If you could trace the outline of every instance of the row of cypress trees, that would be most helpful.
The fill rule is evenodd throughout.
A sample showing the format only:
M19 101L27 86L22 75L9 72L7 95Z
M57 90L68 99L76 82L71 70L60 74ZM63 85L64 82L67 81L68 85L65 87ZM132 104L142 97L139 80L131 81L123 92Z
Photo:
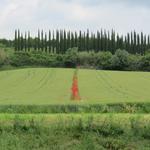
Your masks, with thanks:
M33 38L28 30L24 35L19 31L21 30L15 30L15 50L18 51L31 51L29 50L44 51L50 53L65 53L65 52L68 48L77 47L79 51L87 51L94 50L95 52L104 51L109 51L114 54L117 49L124 49L128 51L130 53L136 54L136 53L140 54L144 54L146 50L150 49L150 36L144 35L142 31L140 34L139 34L134 31L135 32L128 33L125 36L117 34L113 29L111 32L104 30L100 29L102 30L95 32L97 33L89 32L89 30L85 31L87 32L78 31L80 32L74 32L63 30L57 30L49 31L48 33L44 33L42 29L42 31L38 30L37 36Z

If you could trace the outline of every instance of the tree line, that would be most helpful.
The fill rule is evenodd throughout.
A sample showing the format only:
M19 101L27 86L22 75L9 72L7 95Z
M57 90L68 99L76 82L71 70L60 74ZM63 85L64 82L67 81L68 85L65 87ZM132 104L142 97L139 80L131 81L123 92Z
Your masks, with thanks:
M134 32L136 31L131 32L126 35L120 35L113 30L111 31L107 31L102 29L100 30L95 33L88 30L84 32L80 30L79 32L75 31L75 32L63 30L57 30L53 31L49 30L48 34L42 30L38 30L37 36L33 37L31 35L30 31L24 33L24 34L19 31L21 30L15 30L15 35L14 46L16 51L29 51L33 50L38 51L44 51L50 53L64 54L69 48L77 47L80 52L83 51L89 51L93 50L95 52L106 51L110 51L113 55L117 49L124 49L130 53L133 54L140 54L144 55L146 50L150 49L150 35L145 35L143 32L139 33Z

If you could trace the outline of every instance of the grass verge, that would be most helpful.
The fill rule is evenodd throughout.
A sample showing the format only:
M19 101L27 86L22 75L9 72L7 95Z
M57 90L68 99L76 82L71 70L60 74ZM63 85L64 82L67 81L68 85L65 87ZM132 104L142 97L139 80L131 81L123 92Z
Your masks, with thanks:
M40 114L21 114L17 115L13 114L0 114L0 146L2 150L9 149L16 149L20 150L25 149L36 149L40 150L42 149L46 150L51 149L58 150L65 149L70 150L84 149L117 150L121 149L122 150L135 150L148 149L150 146L150 114L88 114L50 114L44 115Z
M80 104L75 104L55 105L0 105L0 113L24 113L22 114L28 113L26 114L35 113L150 113L150 103L115 103L113 104Z

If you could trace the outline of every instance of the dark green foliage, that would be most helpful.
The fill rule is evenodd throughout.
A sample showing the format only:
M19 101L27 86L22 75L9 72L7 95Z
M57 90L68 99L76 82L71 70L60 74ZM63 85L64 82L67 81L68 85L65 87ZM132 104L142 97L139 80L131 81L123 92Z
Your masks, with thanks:
M7 54L2 48L0 51L0 66L2 66L6 64L7 64Z
M110 52L99 52L97 53L93 51L85 52L86 51L80 52L76 47L68 49L64 54L51 53L47 52L49 51L46 35L45 37L44 44L44 52L35 50L35 48L28 52L28 48L27 47L25 51L15 51L15 53L12 52L11 55L6 52L8 51L2 49L1 56L0 60L4 62L0 64L2 65L0 66L10 65L16 67L31 66L58 67L69 67L73 68L77 66L79 66L82 68L105 69L103 70L122 70L143 71L150 71L150 55L149 51L145 52L145 56L129 54L127 51L123 50L117 50L113 56ZM34 42L33 41L30 37L30 43ZM5 56L5 61L3 61L3 56ZM24 43L28 43L25 39ZM38 39L37 37L37 41L38 43Z
M0 39L0 48L10 48L10 47L13 48L13 47L16 48L16 50L19 50L17 49L18 48L17 46L19 45L17 44L18 41L17 41L17 37L18 35L17 35L17 31L16 31L15 36L16 36L16 38L14 40ZM15 40L16 39L16 40Z
M45 32L45 39L44 37L43 30L40 32L38 29L38 42L37 40L36 42L37 38L31 38L29 32L28 39L28 51L29 51L31 50L29 49L34 47L35 51L37 46L37 49L43 51L47 51L48 46L49 48L49 52L57 53L61 54L60 53L64 54L68 48L78 47L79 52L84 51L89 51L93 50L94 52L107 51L111 52L113 55L117 49L124 49L130 53L134 54L138 53L139 54L145 54L145 51L150 48L150 40L149 36L144 35L142 31L140 35L134 31L135 32L128 33L127 36L120 35L118 34L113 30L110 32L102 29L96 33L90 33L88 29L86 32L82 31L79 31L79 33L70 31L62 30L57 30L52 32L52 38L51 35L51 31L49 31L49 37L47 40L47 36ZM15 34L14 45L16 51L23 50L25 47L25 43L21 42L24 41L24 36L23 38L22 33L20 37L20 30L15 30ZM32 43L30 40L32 39Z
M89 68L97 67L96 66L96 62L98 58L97 57L98 54L96 55L97 54L92 51L88 52L79 52L78 55L78 60L79 58L78 64L80 67Z
M24 46L25 51L27 51L27 34L25 33Z
M37 41L38 52L40 49L40 31L38 29L38 43Z
M20 34L20 30L18 30L18 35L17 42L18 46L17 44L18 48L17 47L18 51L21 50L21 43Z
M49 31L49 35L48 42L49 54L51 51L51 31Z
M140 64L142 57L137 55L129 55L128 61L129 63L128 69L127 70L137 71L140 70Z
M24 47L24 43L23 34L21 34L21 42L20 40L21 47L21 51L23 51Z
M17 44L18 46L17 35L17 30L15 30L15 39L14 43L15 51L19 50L18 49Z
M30 51L31 45L31 43L30 32L28 32L28 45L27 43L28 47L28 51Z
M16 67L19 66L30 65L30 63L31 65L30 54L26 52L18 52L20 53L16 52L15 55L11 56L10 61L11 65L16 66Z
M44 44L45 48L45 52L47 52L47 34L45 32L45 39Z
M42 29L41 36L41 49L43 52L44 48L44 36L43 31Z
M97 53L96 57L98 58L96 60L98 61L96 63L98 68L101 69L107 69L105 70L110 69L111 69L111 62L112 54L109 52L101 52Z
M70 67L68 68L76 67L78 63L78 49L76 48L72 48L74 49L68 49L64 58L64 63L65 67Z
M111 61L112 69L119 70L126 70L126 69L129 65L129 53L127 51L123 50L119 50L121 49L117 50L111 59Z
M41 32L38 30L38 42L36 42L37 38L32 38L33 41L31 43L28 41L28 46L28 50L30 50L29 44L32 48L34 43L34 48L36 49L35 47L38 47L38 50L45 51L43 50L47 51L47 47L49 47L49 52L58 53L65 53L67 49L75 47L78 47L79 52L80 51L87 51L94 50L95 52L104 51L109 51L113 54L115 53L116 49L125 49L130 53L137 54L135 53L141 54L145 54L145 51L150 48L150 41L149 36L144 35L141 31L140 35L135 32L136 31L127 34L127 36L120 36L118 33L117 35L113 29L111 33L101 29L101 31L97 31L97 34L93 33L90 33L88 29L87 32L85 32L79 31L79 33L70 31L66 32L65 30L59 30L53 31L52 39L51 36L51 31L49 31L49 38L45 37L44 41L43 29ZM15 50L21 50L25 47L25 43L24 42L23 46L21 40L25 38L21 37L20 36L20 30L16 31L15 32L15 38L14 42ZM28 38L28 40L31 38L29 33ZM44 45L48 43L48 46ZM40 35L41 33L41 37L40 39ZM46 32L45 35L46 37ZM52 52L51 50L52 47Z
M148 55L143 56L141 60L139 61L139 65L141 70L145 70L150 71L150 53L146 54Z

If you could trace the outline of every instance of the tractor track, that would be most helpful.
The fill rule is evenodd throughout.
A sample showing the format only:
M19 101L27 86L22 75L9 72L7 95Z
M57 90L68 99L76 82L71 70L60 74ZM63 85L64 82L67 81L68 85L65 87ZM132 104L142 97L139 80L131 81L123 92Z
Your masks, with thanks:
M114 81L114 80L112 80L112 78L106 72L103 72L105 74L105 78L107 76L108 79L109 79L109 81L110 81L115 84L113 84L116 90L119 92L120 91L123 94L129 95L133 97L133 96L137 98L140 98L137 96L137 92L133 90L131 91L131 88L130 91L127 88L125 88L118 84L117 82ZM130 92L131 91L131 92Z
M122 91L115 88L113 88L115 87L111 85L108 81L108 79L106 79L102 72L98 72L97 70L97 75L99 78L100 80L101 78L105 86L106 84L107 88L108 89L112 91L112 92L116 92L114 93L121 95L119 96L124 96L125 92L124 94Z

